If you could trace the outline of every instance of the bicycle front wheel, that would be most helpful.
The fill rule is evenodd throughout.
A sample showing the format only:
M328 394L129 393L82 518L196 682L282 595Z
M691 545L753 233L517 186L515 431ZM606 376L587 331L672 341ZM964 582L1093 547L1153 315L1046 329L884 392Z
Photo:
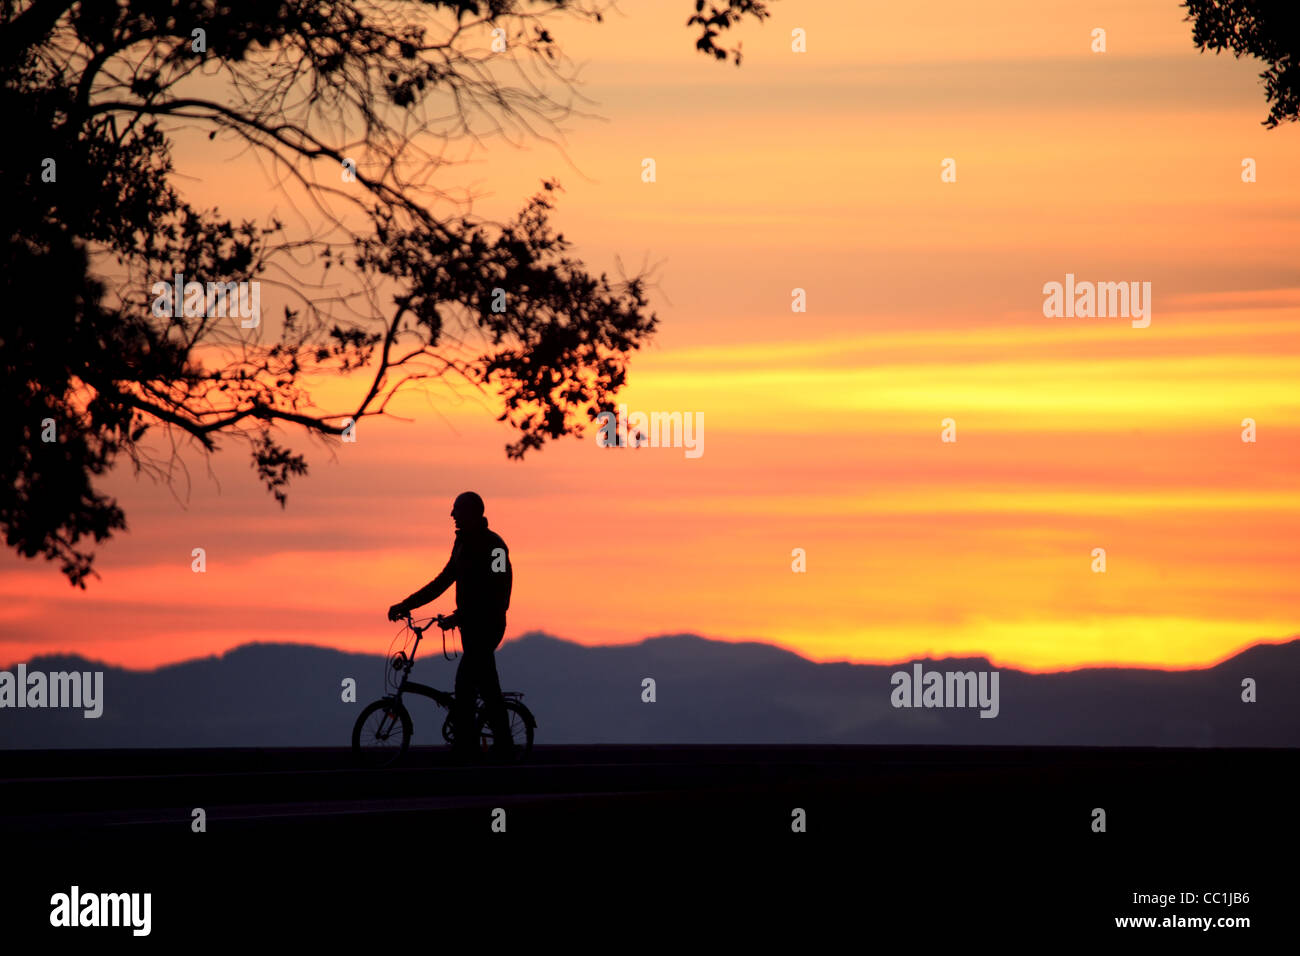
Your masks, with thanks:
M383 698L368 705L359 716L353 728L352 745L354 759L357 764L369 768L380 768L394 765L406 754L412 734L412 722L408 712L401 703L391 698Z

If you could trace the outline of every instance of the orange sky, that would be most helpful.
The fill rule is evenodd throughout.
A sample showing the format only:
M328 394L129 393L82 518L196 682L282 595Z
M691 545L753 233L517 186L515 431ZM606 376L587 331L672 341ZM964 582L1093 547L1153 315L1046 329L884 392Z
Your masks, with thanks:
M139 667L216 652L250 640L307 641L381 653L394 630L382 611L433 577L451 548L450 499L465 487L479 489L516 565L510 635L536 628L594 645L678 632L775 642L818 660L897 661L928 654L987 654L1000 665L1044 669L1117 662L1176 667L1213 662L1249 643L1295 635L1300 523L1297 375L1300 371L1300 126L1268 130L1258 62L1197 54L1178 3L920 3L897 6L781 0L769 22L743 25L744 66L719 65L692 51L684 3L627 2L601 27L558 21L553 32L586 67L582 89L603 119L570 119L562 153L546 143L491 143L446 180L487 191L476 212L509 216L546 176L563 182L556 224L596 269L655 264L661 335L634 363L624 402L633 410L703 413L704 455L688 459L681 449L599 450L589 436L510 463L501 449L510 438L483 399L439 390L406 396L396 421L365 420L355 444L326 447L296 438L314 466L282 511L257 483L238 444L208 465L192 453L187 501L124 470L107 485L120 497L131 531L99 550L100 579L74 592L51 565L0 558L0 660L65 650ZM181 136L177 158L194 202L259 218L287 208L258 166L235 148ZM1043 283L1081 279L1152 282L1152 325L1135 330L1125 318L1043 318ZM326 383L320 403L344 411L360 383ZM1107 29L1108 53L1089 52L1091 28ZM792 28L808 30L808 53L790 52ZM208 573L190 572L192 548L207 549ZM1241 182L1241 158L1257 159L1258 183ZM939 182L943 158L957 159L958 182ZM658 182L640 182L642 158L656 158ZM807 313L789 311L793 288L807 290ZM1258 443L1239 440L1245 417L1258 422ZM940 442L942 419L957 421L957 443ZM1107 549L1107 573L1090 571L1095 547ZM793 548L806 549L807 573L791 572Z

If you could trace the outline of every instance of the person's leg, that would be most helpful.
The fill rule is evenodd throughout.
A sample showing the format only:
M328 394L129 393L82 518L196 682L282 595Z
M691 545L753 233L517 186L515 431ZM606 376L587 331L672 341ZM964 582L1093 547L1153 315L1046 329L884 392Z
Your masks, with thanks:
M454 688L455 700L451 715L454 740L453 749L460 753L472 753L477 751L479 746L478 729L475 725L474 713L478 680L477 676L479 655L472 650L469 642L463 640L464 648L462 657L457 669Z
M508 750L512 742L507 714L495 664L494 651L504 637L505 623L503 619L498 621L477 623L468 627L462 626L462 642L465 654L463 667L469 668L466 681L471 681L484 703L485 716L494 736L494 745L499 750ZM456 694L459 700L461 692L458 686Z
M507 751L514 745L509 724L509 715L505 706L495 662L494 652L489 651L485 655L481 666L480 691L484 701L487 719L494 735L494 747L499 751Z
M495 650L500 644L504 636L505 622L502 620L494 625L484 635L484 647L488 648L480 661L480 690L485 706L486 715L494 737L494 744L499 751L509 750L513 745L509 724L509 716L502 693L495 661Z

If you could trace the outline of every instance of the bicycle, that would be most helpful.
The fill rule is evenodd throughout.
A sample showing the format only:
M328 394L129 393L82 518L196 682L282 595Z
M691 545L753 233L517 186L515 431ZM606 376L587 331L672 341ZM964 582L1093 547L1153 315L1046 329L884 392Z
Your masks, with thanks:
M395 691L367 705L355 722L352 735L352 749L356 763L373 768L389 767L401 760L407 753L413 732L410 714L402 702L403 694L410 693L425 697L449 711L442 728L443 739L449 745L454 744L454 728L452 722L456 695L408 679L422 636L435 623L441 627L447 616L438 615L423 626L416 625L409 612L405 617L406 627L416 636L409 655L404 648L385 663L386 686L393 686L395 673ZM521 692L503 692L513 745L513 763L523 762L531 755L536 725L535 718L522 702ZM481 749L486 750L494 743L493 734L481 696L476 696L474 723L478 727ZM443 629L443 656L450 661L456 658L447 654L445 629Z

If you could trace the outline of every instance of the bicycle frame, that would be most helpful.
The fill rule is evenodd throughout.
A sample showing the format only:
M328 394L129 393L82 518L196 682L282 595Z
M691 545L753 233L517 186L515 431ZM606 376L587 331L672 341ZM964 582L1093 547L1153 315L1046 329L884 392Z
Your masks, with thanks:
M407 622L416 636L415 642L403 668L402 677L392 698L400 703L403 693L409 692L434 700L438 705L450 710L454 703L454 694L436 689L431 686L410 680L409 678L423 635L433 623L421 627L417 626L408 615ZM444 634L444 658L452 660L446 655ZM439 615L434 622L441 622L443 616Z
M433 624L418 627L408 615L408 625L416 635L415 642L403 668L403 673L397 689L392 696L393 700L400 703L403 693L410 692L430 699L450 711L455 703L454 692L441 691L431 686L410 680L409 676L423 635ZM524 693L516 691L502 691L502 698L521 701ZM444 658L450 660L456 659L446 655L444 635ZM440 614L434 621L439 623L443 618Z

